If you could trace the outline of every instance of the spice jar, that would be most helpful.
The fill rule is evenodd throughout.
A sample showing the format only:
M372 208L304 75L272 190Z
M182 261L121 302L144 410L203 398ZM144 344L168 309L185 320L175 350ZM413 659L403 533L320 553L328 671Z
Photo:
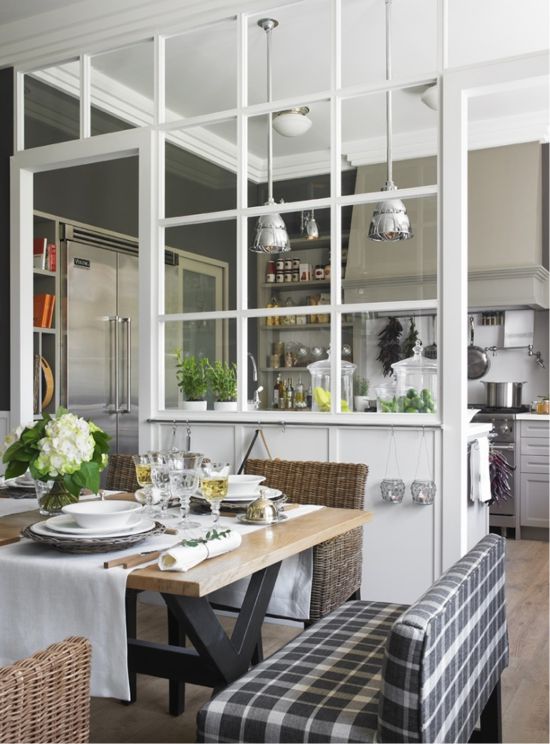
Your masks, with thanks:
M277 259L275 264L276 270L276 271L280 272L284 271L284 259Z
M324 279L324 270L323 266L319 265L316 265L314 271L314 279L316 280L320 280Z
M266 274L265 278L267 283L274 283L276 275L276 268L274 260L268 260L266 268Z
M291 271L293 267L292 264L292 259L289 258L284 260L284 268L285 272Z
M276 271L275 282L278 283L283 283L284 281L284 273L285 272L277 270L279 271Z

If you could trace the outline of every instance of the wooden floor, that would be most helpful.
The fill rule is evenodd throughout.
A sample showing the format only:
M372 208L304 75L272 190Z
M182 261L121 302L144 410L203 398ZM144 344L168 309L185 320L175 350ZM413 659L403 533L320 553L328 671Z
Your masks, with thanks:
M530 540L515 541L509 539L507 553L507 603L511 657L510 664L503 677L503 718L504 740L508 742L534 742L541 744L549 742L548 711L549 606L548 601L548 543ZM195 716L198 708L210 698L210 690L188 685L186 713L177 719L167 714L167 681L139 676L138 681L138 702L127 707L113 700L93 699L91 742L195 742ZM159 607L140 605L140 638L163 639L165 625L164 610ZM267 656L290 639L300 630L283 625L265 624L264 629L264 647Z

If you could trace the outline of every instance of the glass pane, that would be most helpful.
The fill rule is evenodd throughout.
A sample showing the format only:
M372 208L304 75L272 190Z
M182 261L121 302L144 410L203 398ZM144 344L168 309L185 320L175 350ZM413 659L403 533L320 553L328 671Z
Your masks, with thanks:
M237 68L237 45L236 22L232 20L211 25L180 35L166 39L165 51L166 65L166 120L171 121L184 118L236 108ZM197 84L197 71L200 71L200 84Z
M280 24L271 33L272 100L297 96L330 89L330 3L326 0L313 0L275 9L274 13L264 12L250 17L248 30L249 76L249 103L253 104L267 101L266 71L267 67L267 45L266 32L258 26L258 21L267 17L275 18Z
M381 0L377 2L365 2L361 0L342 0L342 85L347 86L379 82L386 79L385 60L385 3ZM406 0L406 2L393 2L391 12L391 26L392 46L391 51L392 75L394 79L429 74L437 69L437 0Z
M165 217L180 216L232 209L236 207L237 167L236 138L236 121L231 121L200 127L194 127L167 134L165 172Z
M254 381L252 373L249 369L248 386L248 399L253 402L255 389L260 385L264 388L259 394L261 410L275 409L279 410L310 411L312 406L311 376L307 368L307 364L327 358L327 352L330 342L330 325L328 312L324 311L314 315L292 314L276 317L253 319L249 320L249 350L258 362L258 384Z
M165 324L165 408L186 408L185 400L204 399L207 403L207 409L213 409L216 391L207 384L203 386L193 383L192 369L178 385L178 359L192 359L200 369L201 364L209 363L213 366L216 361L226 363L230 366L236 362L236 323L234 319L206 319L191 321L170 321Z
M342 249L346 259L343 283L343 302L347 303L428 299L435 299L437 295L437 200L435 196L408 200L405 205L413 233L412 239L392 242L379 242L369 239L369 228L376 205L370 204L353 206L349 244Z
M392 146L393 182L400 188L437 184L437 171L438 113L423 102L420 97L426 91L426 85L419 88L412 88L393 91L391 95L392 117ZM358 171L355 184L348 171L342 172L342 193L347 194L380 191L387 179L386 150L386 102L385 93L379 93L342 101L342 159Z
M58 143L79 138L80 120L80 61L73 61L64 64L51 67L25 75L24 84L24 111L25 149Z
M203 312L232 309L236 307L236 221L225 221L199 224L167 229L165 233L165 313Z
M399 402L400 392L406 394L415 380L406 380L403 389L398 390L394 385L392 364L413 356L412 348L418 339L422 343L427 361L434 361L437 357L436 332L436 317L434 311L412 312L403 309L398 316L379 313L351 313L342 315L342 332L343 346L352 350L352 356L348 357L356 366L353 375L353 410L357 412L407 412L433 412L419 409L428 409L437 397L437 373L425 375L420 392L419 401L410 393L407 405ZM421 394L424 387L430 391L430 399L427 393Z
M92 134L97 134L128 129L137 126L148 126L153 123L154 107L154 67L153 44L151 40L93 57L91 63L91 126Z
M330 106L327 101L313 102L302 109L301 114L288 110L279 115L273 113L273 190L275 200L288 202L330 196ZM249 193L249 206L262 205L267 199L268 158L268 116L249 117L248 124L248 179L250 184L256 185L256 190ZM294 132L305 126L305 131L299 134L287 136L278 131L290 131ZM292 129L298 118L298 129Z
M291 250L285 253L270 256L249 251L249 279L257 282L258 294L249 293L249 307L293 307L326 304L330 298L330 209L324 209L280 214L285 223L290 242ZM255 239L257 219L249 219L249 246L253 245ZM308 238L308 233L313 236L317 234L317 238Z

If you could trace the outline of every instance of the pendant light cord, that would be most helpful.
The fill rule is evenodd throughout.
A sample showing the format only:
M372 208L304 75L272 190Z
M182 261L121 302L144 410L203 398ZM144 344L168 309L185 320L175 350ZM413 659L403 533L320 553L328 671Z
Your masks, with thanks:
M268 202L273 202L273 185L272 168L273 149L272 118L272 112L269 110L268 117L268 198ZM266 28L267 44L267 102L271 104L272 98L272 85L271 62L271 36L272 28Z
M388 184L393 184L392 159L392 91L386 90L386 137L387 153L386 157L387 161L387 180ZM386 80L390 81L392 76L391 63L391 6L392 0L385 0L386 18Z

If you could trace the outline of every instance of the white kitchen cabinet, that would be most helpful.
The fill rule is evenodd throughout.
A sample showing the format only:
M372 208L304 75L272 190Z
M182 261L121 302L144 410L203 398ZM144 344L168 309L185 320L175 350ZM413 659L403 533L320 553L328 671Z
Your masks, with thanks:
M549 444L549 423L542 421L521 421L520 450L520 474L519 478L520 490L520 519L521 525L526 527L549 528L549 505L550 501L549 484L549 465L550 461Z

